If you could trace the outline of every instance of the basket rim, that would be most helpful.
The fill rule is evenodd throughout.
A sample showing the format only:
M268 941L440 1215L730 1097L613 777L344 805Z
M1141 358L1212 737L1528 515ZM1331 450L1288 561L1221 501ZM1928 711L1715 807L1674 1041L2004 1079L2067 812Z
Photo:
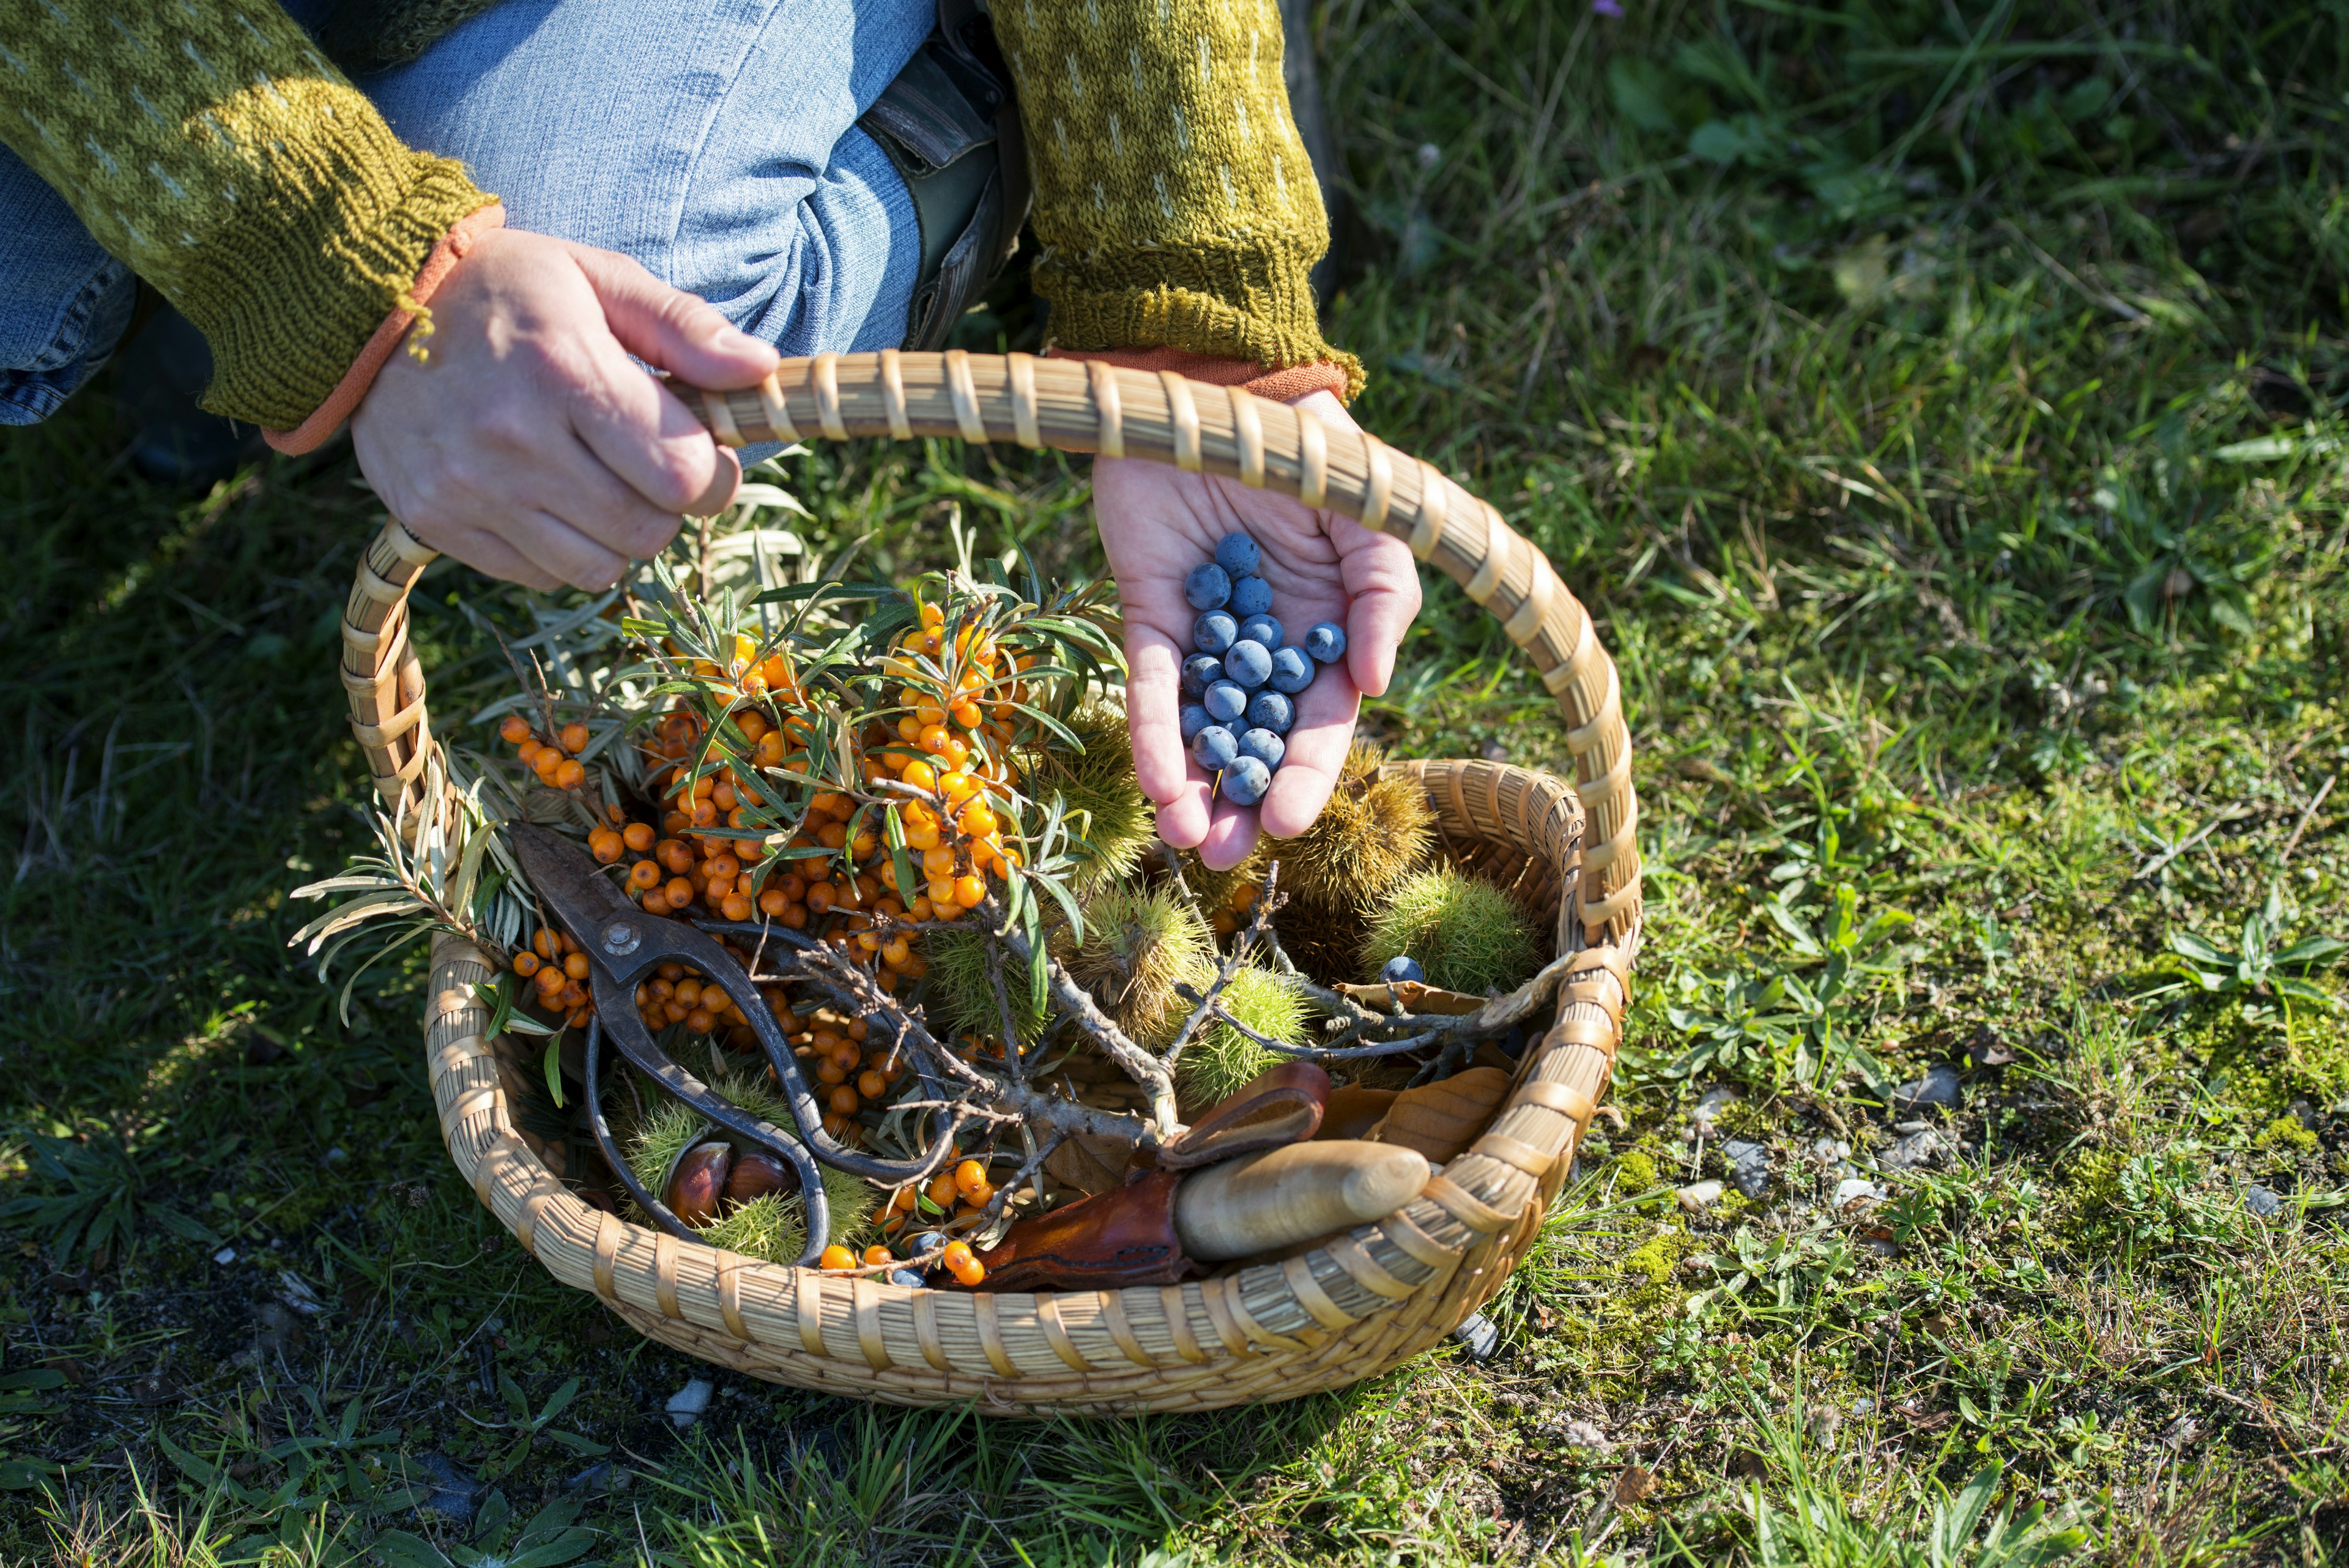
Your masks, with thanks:
M1396 763L1448 789L1458 807L1534 812L1561 877L1557 957L1539 979L1557 984L1557 1021L1526 1058L1493 1127L1398 1216L1293 1258L1178 1286L1054 1293L962 1293L824 1275L693 1246L594 1210L564 1189L512 1125L472 984L488 973L478 950L446 933L436 940L425 1035L444 1138L480 1198L560 1280L593 1291L644 1332L757 1375L917 1404L983 1394L1009 1407L1197 1407L1331 1387L1374 1373L1435 1338L1497 1286L1556 1190L1612 1072L1642 927L1637 805L1619 676L1587 610L1493 507L1428 463L1237 389L1050 357L881 352L788 360L759 387L726 392L671 386L720 441L936 436L1148 459L1289 495L1400 537L1500 621L1565 712L1575 781L1477 760ZM422 670L408 635L407 595L437 552L389 518L360 563L343 621L341 676L376 787L403 821L425 787L433 754ZM761 1346L786 1358L749 1365Z

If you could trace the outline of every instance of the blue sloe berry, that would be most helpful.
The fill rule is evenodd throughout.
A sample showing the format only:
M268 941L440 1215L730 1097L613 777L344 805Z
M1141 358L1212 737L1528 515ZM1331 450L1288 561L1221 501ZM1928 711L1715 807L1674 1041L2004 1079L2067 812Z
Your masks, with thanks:
M1238 638L1237 621L1229 614L1220 610L1212 610L1199 616L1194 623L1194 646L1198 652L1211 656L1221 656Z
M1231 577L1220 567L1211 563L1205 563L1192 569L1186 577L1185 590L1186 599L1193 608L1203 611L1222 608L1230 598L1232 588Z
M1248 576L1240 577L1231 583L1228 606L1237 615L1244 618L1270 612L1272 603L1272 592L1268 583L1261 577Z
M1179 722L1182 737L1187 745L1199 732L1213 722L1212 717L1201 703L1185 703L1179 711Z
M1212 773L1228 769L1238 755L1237 744L1230 730L1219 724L1211 724L1196 732L1191 742L1191 754L1201 767Z
M1286 743L1279 734L1266 727L1252 727L1238 739L1238 749L1241 756L1254 758L1268 768L1278 769L1285 754Z
M1248 617L1241 622L1240 637L1245 639L1257 641L1269 649L1281 647L1284 640L1284 628L1279 621L1268 614L1260 614Z
M1220 680L1210 685L1203 697L1203 706L1216 723L1228 723L1239 720L1247 710L1248 699L1247 692L1228 680Z
M1307 653L1316 661L1324 664L1334 663L1343 656L1346 647L1346 638L1343 629L1333 623L1325 621L1315 626L1308 632L1303 645Z
M1251 756L1238 756L1224 770L1220 790L1228 800L1244 806L1256 805L1262 800L1269 786L1271 773L1265 763Z
M1246 690L1252 691L1267 682L1272 670L1271 651L1260 643L1244 639L1235 642L1224 655L1224 667L1226 679Z
M1402 954L1389 960L1381 971L1381 981L1391 983L1408 981L1424 982L1424 975L1422 964L1408 954Z
M1183 694L1195 700L1203 694L1207 685L1221 678L1223 672L1221 661L1211 654L1195 653L1184 659L1181 682Z
M1260 561L1260 551L1256 543L1245 533L1234 533L1225 535L1218 543L1215 551L1215 563L1234 579L1255 573Z
M1256 692L1251 699L1247 711L1247 721L1250 725L1284 735L1293 726L1295 707L1288 696L1276 691L1266 690Z
M1302 692L1311 684L1317 672L1316 668L1303 649L1291 646L1278 649L1273 655L1272 670L1268 683L1275 691L1293 696Z

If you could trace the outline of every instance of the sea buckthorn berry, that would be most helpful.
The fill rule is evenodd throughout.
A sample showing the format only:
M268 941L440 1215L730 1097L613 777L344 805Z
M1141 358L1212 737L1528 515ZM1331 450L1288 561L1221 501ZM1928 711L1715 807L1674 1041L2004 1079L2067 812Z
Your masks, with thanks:
M584 783L585 776L585 766L574 758L564 758L558 763L551 781L556 788L566 790L575 789Z
M957 1282L967 1288L975 1288L986 1279L986 1269L975 1257L966 1268L951 1271Z
M541 927L533 934L532 944L533 950L542 959L554 959L559 957L562 950L558 935L551 927Z
M607 828L599 828L591 832L588 837L589 849L594 857L601 863L608 864L617 861L625 851L625 845L619 834Z
M976 873L966 873L954 879L954 900L966 908L974 907L984 901L987 896L987 886L985 880Z
M655 830L648 823L630 822L620 831L626 848L639 853L647 852L654 847L656 841Z
M684 1022L689 1033L699 1034L709 1033L715 1028L716 1021L715 1015L704 1007L691 1010Z
M730 921L747 921L752 917L753 906L750 900L738 894L728 894L720 900L720 911L723 918Z
M542 968L542 961L535 953L525 950L515 955L512 965L515 973L528 979Z
M863 1262L869 1266L884 1266L895 1262L894 1255L887 1247L876 1244L867 1246L863 1255Z
M584 952L573 951L563 960L563 967L564 973L574 980L585 980L591 972L590 961Z
M543 782L553 784L559 771L567 761L557 747L542 747L531 757L529 764L534 774Z
M867 1069L858 1076L855 1086L858 1093L866 1099L878 1100L887 1091L887 1078L876 1070Z
M568 978L558 965L549 963L539 968L531 978L533 985L543 997L550 997L561 992Z
M847 1271L856 1267L855 1257L847 1247L835 1243L825 1247L819 1259L819 1267L825 1271Z
M942 1261L950 1271L959 1272L976 1262L973 1252L968 1242L958 1239L949 1241L945 1247Z
M974 798L964 806L957 819L958 826L965 834L976 838L983 838L993 833L997 827L997 817L990 805L982 798Z
M861 1097L855 1088L843 1081L833 1089L828 1098L829 1108L835 1114L845 1116L854 1115L861 1106Z
M958 1192L951 1172L942 1171L932 1178L926 1185L926 1194L932 1203L941 1208L950 1208L957 1201Z
M519 713L509 713L501 722L499 732L501 738L510 744L518 744L531 738L531 728L526 719Z
M919 731L917 742L925 752L942 754L947 753L953 739L941 722L931 722L923 725Z
M672 877L665 886L664 895L671 909L682 909L691 903L695 896L692 883L682 877Z
M575 754L585 750L590 740L589 727L583 722L574 721L563 726L559 735L560 743L565 752Z
M954 1168L953 1174L955 1184L958 1191L967 1194L975 1189L988 1184L986 1167L977 1159L964 1159Z

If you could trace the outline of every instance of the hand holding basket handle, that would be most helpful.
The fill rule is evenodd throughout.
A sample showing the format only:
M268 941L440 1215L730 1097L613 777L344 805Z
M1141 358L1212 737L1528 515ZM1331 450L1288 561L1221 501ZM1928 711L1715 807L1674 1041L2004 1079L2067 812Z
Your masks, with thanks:
M1198 531L1207 545L1234 524L1230 496L1252 489L1340 514L1408 546L1410 555L1444 571L1502 621L1566 711L1579 793L1598 842L1585 845L1578 910L1589 941L1628 935L1638 915L1636 810L1617 670L1596 640L1589 617L1541 556L1485 504L1429 465L1392 451L1364 431L1245 392L1088 361L889 351L788 362L759 387L728 392L672 386L722 445L812 438L951 436L1151 461L1237 485L1143 492L1113 470L1102 483L1106 543L1126 596L1166 575L1139 537L1148 527ZM1214 865L1244 857L1254 827L1228 817L1207 826L1205 789L1195 781L1178 786L1149 737L1174 716L1173 608L1143 604L1134 681L1137 762L1174 840L1207 841ZM1283 569L1307 579L1318 566L1323 593L1342 592L1397 638L1416 601L1384 549L1337 534L1318 563L1300 542ZM1274 830L1294 834L1310 823L1335 778L1356 702L1350 689L1296 742L1314 772L1266 802ZM1383 687L1383 670L1360 669L1353 685ZM1149 510L1120 519L1120 504L1148 497ZM1272 504L1237 515L1277 516ZM1177 545L1196 559L1195 539Z

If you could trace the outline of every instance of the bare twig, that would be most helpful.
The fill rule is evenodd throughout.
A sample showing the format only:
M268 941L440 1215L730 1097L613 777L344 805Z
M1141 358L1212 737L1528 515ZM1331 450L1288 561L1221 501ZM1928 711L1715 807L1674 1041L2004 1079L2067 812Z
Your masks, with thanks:
M2300 816L2281 854L2279 863L2288 862L2308 825L2331 792L2338 777L2338 774L2329 775Z
M1169 1072L1203 1023L1221 1012L1216 999L1245 966L1252 950L1270 929L1269 917L1284 899L1276 890L1279 864L1276 858L1268 865L1249 925L1240 932L1231 952L1221 961L1216 978L1203 995L1178 984L1177 992L1195 1002L1193 1010L1160 1059Z
M1049 954L1034 951L1023 935L1015 930L1006 930L999 939L1023 963L1044 963L1052 995L1073 1020L1126 1075L1150 1092L1154 1107L1149 1121L1157 1139L1167 1139L1184 1128L1175 1104L1172 1076L1167 1068L1118 1028ZM981 909L991 924L1000 921L1002 909L992 894Z

